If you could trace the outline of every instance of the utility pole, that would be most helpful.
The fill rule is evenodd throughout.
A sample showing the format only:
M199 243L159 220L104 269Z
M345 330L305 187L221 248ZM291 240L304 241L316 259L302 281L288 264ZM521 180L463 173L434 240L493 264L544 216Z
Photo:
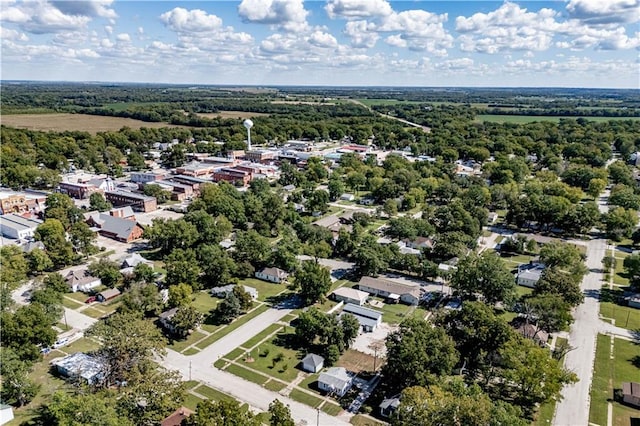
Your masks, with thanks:
M66 312L66 308L63 308L65 322L65 326L68 330L69 327L68 326Z
M321 425L320 424L319 422L320 414L320 408L316 408L317 412L317 426Z
M192 378L192 361L190 361L189 364L189 379L191 382Z

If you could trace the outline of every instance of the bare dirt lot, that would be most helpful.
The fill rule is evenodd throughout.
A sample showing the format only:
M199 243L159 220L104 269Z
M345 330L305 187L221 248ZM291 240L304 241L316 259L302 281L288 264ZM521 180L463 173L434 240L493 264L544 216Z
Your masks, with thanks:
M26 114L4 115L0 116L0 120L1 124L12 127L26 129L44 131L86 131L93 134L106 131L116 131L125 126L134 129L138 129L142 127L152 128L173 127L186 127L182 126L171 125L167 123L149 122L126 118L80 114L55 113L53 114Z
M252 112L236 111L222 111L215 113L200 113L197 115L207 118L218 118L216 117L225 118L239 118L243 119L248 118L262 116L269 116L269 114L263 113Z
M342 355L336 365L346 368L349 371L359 373L362 371L373 371L374 367L374 356L355 350L349 349ZM380 368L383 363L380 354L378 354L378 359L375 363L376 370Z

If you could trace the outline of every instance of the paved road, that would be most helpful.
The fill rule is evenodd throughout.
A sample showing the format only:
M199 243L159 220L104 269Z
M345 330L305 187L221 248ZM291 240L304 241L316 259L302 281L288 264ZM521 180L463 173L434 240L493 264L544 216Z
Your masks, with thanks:
M65 314L61 320L61 322L66 322L69 327L77 329L84 331L99 320L91 317L71 309L65 307L64 310Z
M215 368L212 364L220 357L229 352L283 317L292 311L287 309L270 309L251 320L228 335L222 338L194 356L185 356L172 350L167 350L167 356L160 362L166 368L179 371L185 380L191 379L200 381L215 389L219 390L247 403L256 410L266 411L270 403L276 398L289 405L294 419L302 424L315 425L318 417L317 410L243 379L234 375ZM320 412L319 420L321 425L331 426L348 425L349 423L339 418Z
M599 316L598 296L602 283L602 272L589 272L582 283L582 288L585 294L585 301L577 307L574 316L575 320L569 334L569 344L576 349L567 354L565 360L565 367L575 372L579 379L577 383L564 388L562 392L562 400L558 402L553 424L559 426L588 425L590 399L589 393L593 372L592 372L595 356L596 337L601 327ZM586 264L590 271L599 271L602 266L601 262L607 246L605 239L593 239L587 245L587 255Z

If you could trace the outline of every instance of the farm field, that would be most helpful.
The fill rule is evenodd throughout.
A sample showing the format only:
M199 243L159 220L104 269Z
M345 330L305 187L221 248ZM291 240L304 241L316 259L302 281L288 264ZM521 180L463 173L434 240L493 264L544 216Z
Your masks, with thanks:
M111 131L116 131L124 127L135 129L143 128L184 127L184 126L171 125L167 123L149 122L127 118L113 117L82 114L58 113L51 114L19 114L3 115L0 117L2 124L10 127L42 131L86 131L93 134L100 132Z
M475 122L482 122L486 121L502 123L527 123L545 121L559 122L562 119L575 119L582 118L586 120L601 122L605 122L611 120L638 120L640 117L594 117L560 116L539 116L517 115L500 115L482 114L475 117Z

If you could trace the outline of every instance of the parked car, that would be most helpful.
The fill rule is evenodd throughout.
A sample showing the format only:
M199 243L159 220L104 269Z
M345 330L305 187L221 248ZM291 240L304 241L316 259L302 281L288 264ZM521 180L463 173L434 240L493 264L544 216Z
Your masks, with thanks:
M91 296L85 300L85 303L92 303L96 301L96 296Z
M59 347L63 346L68 343L69 339L67 338L63 338L58 340L51 346L55 349L59 348Z

